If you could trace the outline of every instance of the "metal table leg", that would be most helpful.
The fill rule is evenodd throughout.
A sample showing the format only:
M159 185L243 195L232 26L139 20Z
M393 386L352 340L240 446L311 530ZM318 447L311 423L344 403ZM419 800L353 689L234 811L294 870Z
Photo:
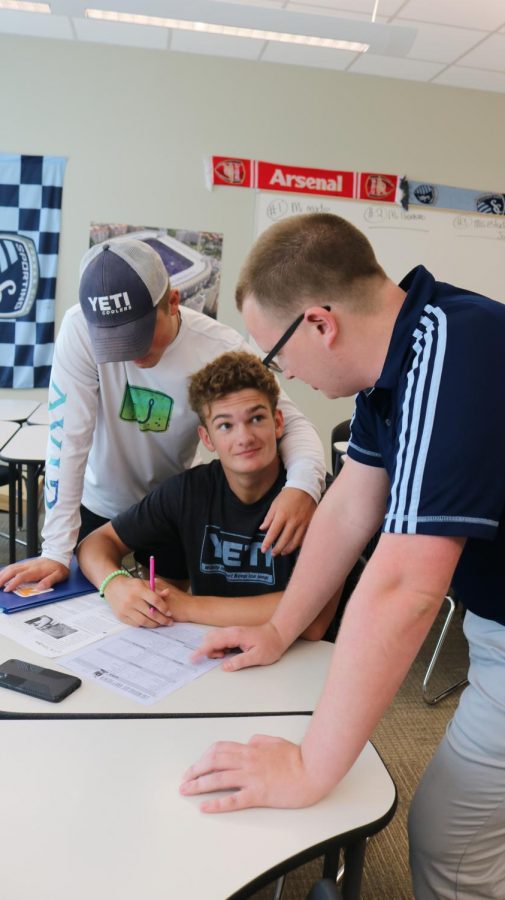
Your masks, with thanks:
M9 562L13 564L16 560L16 493L17 471L17 464L13 462L9 462L9 549Z
M33 557L38 555L38 479L40 466L39 463L26 463L27 473L26 489L27 497L26 527L27 553L27 557Z
M342 886L342 894L343 900L359 900L367 840L364 838L349 845L344 852L345 861L344 874Z

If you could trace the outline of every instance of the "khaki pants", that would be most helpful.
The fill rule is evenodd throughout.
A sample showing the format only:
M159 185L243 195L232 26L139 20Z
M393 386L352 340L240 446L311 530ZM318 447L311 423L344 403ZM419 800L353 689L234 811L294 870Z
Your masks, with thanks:
M415 900L505 900L505 627L466 612L464 627L470 650L469 686L464 691L454 717L423 777L412 802L409 818L410 858Z

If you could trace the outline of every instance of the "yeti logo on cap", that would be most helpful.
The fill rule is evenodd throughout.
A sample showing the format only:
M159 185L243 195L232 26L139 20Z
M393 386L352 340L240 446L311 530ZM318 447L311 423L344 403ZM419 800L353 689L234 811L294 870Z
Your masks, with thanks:
M37 254L34 243L29 237L8 233L0 233L0 318L19 318L28 314L36 297L39 280L39 270Z
M132 306L127 291L116 293L110 295L94 296L95 297L88 296L88 300L94 313L99 313L105 316L111 316L123 313L126 311L131 310Z

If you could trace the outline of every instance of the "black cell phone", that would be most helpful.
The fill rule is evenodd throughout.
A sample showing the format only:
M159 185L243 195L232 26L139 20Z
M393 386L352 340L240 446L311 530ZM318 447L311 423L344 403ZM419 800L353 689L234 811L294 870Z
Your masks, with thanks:
M0 665L0 686L9 689L24 693L37 698L52 702L59 702L79 687L82 682L78 677L74 676L17 659L10 659Z

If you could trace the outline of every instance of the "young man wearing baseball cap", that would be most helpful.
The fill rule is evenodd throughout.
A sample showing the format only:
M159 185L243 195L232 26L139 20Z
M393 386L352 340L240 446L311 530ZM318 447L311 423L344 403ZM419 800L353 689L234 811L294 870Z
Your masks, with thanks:
M79 304L67 310L57 337L49 391L50 433L46 463L45 497L46 507L41 558L8 565L0 574L0 585L10 591L23 582L38 582L41 590L67 577L70 558L78 540L136 502L167 477L192 466L198 442L198 419L187 404L187 377L224 351L251 349L236 331L193 310L179 307L179 293L171 289L168 274L158 253L149 244L125 236L93 247L83 257L80 272ZM287 473L286 486L275 499L262 525L265 532L263 548L277 554L289 552L299 545L318 501L325 476L324 452L315 430L283 393L280 402L286 429L279 448Z

